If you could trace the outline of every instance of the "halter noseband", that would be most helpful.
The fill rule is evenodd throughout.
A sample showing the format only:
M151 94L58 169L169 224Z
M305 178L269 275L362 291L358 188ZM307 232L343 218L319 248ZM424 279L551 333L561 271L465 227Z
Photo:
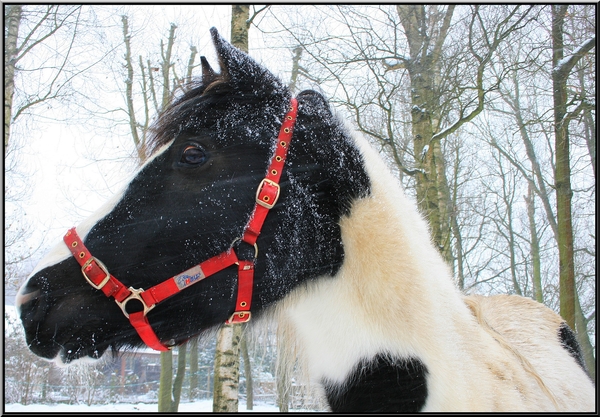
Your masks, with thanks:
M101 291L108 297L114 297L116 302L146 345L158 351L167 351L173 347L161 343L150 325L146 315L160 302L207 277L235 264L238 268L238 291L235 310L231 317L226 321L227 324L244 323L250 320L251 314L250 310L253 290L254 264L258 255L258 248L256 241L269 211L277 202L280 192L279 182L284 165L296 118L298 104L296 98L291 98L291 107L281 126L275 150L270 162L266 176L259 184L256 195L256 206L241 238L236 238L228 250L158 284L146 290L142 289L127 288L109 272L105 265L91 254L73 228L69 230L63 239L73 255L80 265L83 276L92 287ZM255 258L251 260L239 260L232 245L241 240L255 247ZM128 313L125 307L130 300L137 300L143 304L143 311Z

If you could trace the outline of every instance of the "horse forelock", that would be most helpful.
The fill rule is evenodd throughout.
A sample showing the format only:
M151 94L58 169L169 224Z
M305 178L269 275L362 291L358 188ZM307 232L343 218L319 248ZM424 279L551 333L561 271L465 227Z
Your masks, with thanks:
M224 77L216 77L207 85L201 81L194 81L188 84L186 92L172 101L159 115L151 128L150 136L148 140L147 147L150 156L154 155L157 151L165 145L173 140L174 136L191 127L194 120L197 124L199 115L207 108L212 98L214 101L214 95L204 93L211 90L215 91L219 85L225 84L226 80Z
M278 77L244 53L224 41L214 30L213 38L221 71L217 73L212 69L205 58L201 56L202 76L191 82L184 88L185 92L166 106L153 125L147 147L150 155L181 133L193 133L202 127L214 127L218 119L224 116L231 117L260 119L260 111L244 109L234 114L226 114L236 105L243 108L247 104L264 106L265 117L269 118L270 108L284 114L291 95L289 90Z
M268 93L264 96L258 95L256 86L249 85L242 89L231 83L228 74L217 76L208 83L197 81L190 84L186 92L172 101L160 114L152 126L150 136L147 143L148 154L152 156L163 146L182 134L194 135L202 129L210 129L214 131L241 121L247 124L275 125L281 122L273 123L274 119L270 116L277 112L277 117L283 117L287 108L286 104L291 96L288 89L273 82L273 79L263 79L261 86L270 85Z

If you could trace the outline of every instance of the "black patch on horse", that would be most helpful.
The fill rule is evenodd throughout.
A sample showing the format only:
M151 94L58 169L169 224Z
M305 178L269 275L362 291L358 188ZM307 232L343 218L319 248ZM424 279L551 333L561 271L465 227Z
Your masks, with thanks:
M577 341L575 333L571 329L566 323L562 323L558 330L558 336L562 346L572 356L583 370L588 373L585 366L583 356L578 342Z
M383 354L379 354L369 360L364 359L359 362L351 372L345 383L340 385L327 380L323 381L328 402L333 412L351 412L408 413L421 411L427 399L428 394L426 381L428 372L424 364L418 358L400 359L395 359Z
M213 71L204 58L202 78L164 110L155 123L147 148L153 156L137 174L113 208L90 229L84 239L86 247L127 287L147 289L225 251L241 237L256 204L256 190L265 175L283 119L290 106L291 92L280 80L250 57L225 41L213 28L211 32L220 64L220 72ZM370 183L362 156L340 120L333 114L326 99L314 90L298 93L298 114L280 182L280 198L267 216L257 243L259 249L255 264L252 318L258 318L262 311L280 300L296 287L308 281L336 275L344 261L344 250L339 223L342 216L350 215L353 202L370 194ZM109 346L138 346L143 343L117 305L87 283L76 260L70 258L39 271L29 280L23 294L40 293L21 307L28 343L35 343L38 354L49 358L63 350L65 362L85 354L96 357ZM166 299L148 313L148 319L159 340L176 344L226 321L234 311L238 283L237 268L229 267ZM239 245L241 259L252 259L255 249ZM61 344L55 343L54 333L60 334ZM83 317L78 309L91 312Z

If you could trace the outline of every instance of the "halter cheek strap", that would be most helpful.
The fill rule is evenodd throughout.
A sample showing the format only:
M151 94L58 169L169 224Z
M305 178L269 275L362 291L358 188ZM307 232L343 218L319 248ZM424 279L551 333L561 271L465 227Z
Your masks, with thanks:
M147 319L147 313L159 303L188 287L234 264L238 266L238 289L235 310L231 317L226 321L227 324L248 322L251 316L250 310L253 290L254 264L259 251L256 242L269 211L277 202L280 192L279 182L284 165L297 114L297 101L294 97L291 101L291 107L282 124L273 156L270 162L266 176L259 185L256 195L256 204L252 215L245 229L242 240L247 243L255 246L255 258L251 260L239 260L233 248L205 261L146 290L127 287L111 274L103 263L91 254L78 235L75 228L70 229L63 239L73 255L80 265L83 276L92 287L101 291L108 297L112 297L138 333L143 342L154 350L166 351L172 348L160 342ZM133 300L140 302L144 309L129 314L126 309L127 303Z

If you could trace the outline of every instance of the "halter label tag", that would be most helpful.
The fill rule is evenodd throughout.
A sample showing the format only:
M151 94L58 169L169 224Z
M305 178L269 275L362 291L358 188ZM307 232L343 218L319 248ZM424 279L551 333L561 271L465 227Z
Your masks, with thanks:
M179 274L175 276L173 279L179 290L187 287L195 283L200 280L204 279L205 277L204 273L199 265L196 266Z

